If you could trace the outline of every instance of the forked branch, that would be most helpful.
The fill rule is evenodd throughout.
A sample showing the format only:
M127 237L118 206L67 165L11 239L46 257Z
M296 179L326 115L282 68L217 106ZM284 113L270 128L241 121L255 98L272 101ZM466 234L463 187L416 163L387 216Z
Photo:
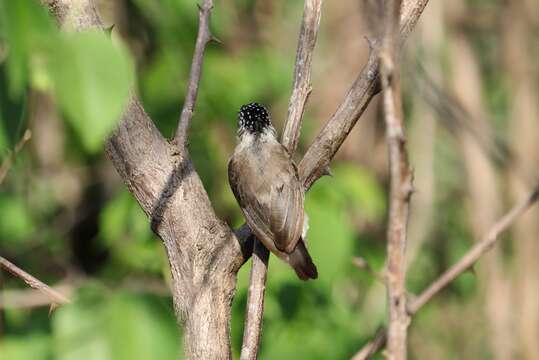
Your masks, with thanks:
M378 57L378 42L374 41L368 61L354 82L343 101L335 112L325 125L305 154L299 166L300 175L306 189L310 188L315 181L328 172L328 168L334 156L374 96L379 92L378 73L379 64ZM400 48L415 26L429 0L403 0L401 8L399 44Z
M472 268L475 263L494 246L499 239L500 235L507 230L528 210L536 203L539 198L539 185L524 200L516 205L493 225L483 238L478 242L456 263L442 274L414 299L410 303L407 310L410 317L415 314L437 294L459 276L463 273ZM373 340L366 344L353 358L353 360L363 360L369 358L383 347L387 338L387 331L383 329L376 334Z

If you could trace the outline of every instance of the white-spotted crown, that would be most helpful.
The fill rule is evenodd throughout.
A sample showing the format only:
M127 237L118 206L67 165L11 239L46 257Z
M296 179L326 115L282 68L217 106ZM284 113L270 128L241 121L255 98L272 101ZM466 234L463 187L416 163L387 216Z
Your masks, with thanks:
M259 134L263 133L265 129L271 127L271 123L268 111L265 107L257 103L251 103L249 104L243 105L238 113L238 125L239 127L238 132L241 134L247 132L254 134Z

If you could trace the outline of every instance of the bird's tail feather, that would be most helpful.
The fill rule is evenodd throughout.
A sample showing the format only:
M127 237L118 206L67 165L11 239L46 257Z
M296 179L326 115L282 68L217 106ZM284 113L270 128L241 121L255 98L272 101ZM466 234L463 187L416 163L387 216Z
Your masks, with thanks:
M310 256L302 238L298 242L296 247L293 252L289 254L289 263L294 269L296 273L301 280L316 279L318 275L317 269Z

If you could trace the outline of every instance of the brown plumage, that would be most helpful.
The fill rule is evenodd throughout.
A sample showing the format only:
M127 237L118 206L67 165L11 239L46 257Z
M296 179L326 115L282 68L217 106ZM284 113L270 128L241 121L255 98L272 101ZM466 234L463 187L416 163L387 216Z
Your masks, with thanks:
M267 111L256 103L243 106L239 114L239 142L228 164L229 183L249 226L258 239L273 253L291 265L302 280L317 278L317 270L306 248L302 235L304 228L304 198L303 191L296 167L286 149L277 141L275 131L271 125Z

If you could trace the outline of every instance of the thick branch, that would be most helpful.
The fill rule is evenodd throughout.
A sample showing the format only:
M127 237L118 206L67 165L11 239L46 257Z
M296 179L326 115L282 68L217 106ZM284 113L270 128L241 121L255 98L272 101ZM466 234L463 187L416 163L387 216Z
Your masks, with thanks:
M500 235L507 230L528 210L536 203L539 198L539 186L537 186L526 199L516 205L505 215L494 224L484 237L471 248L461 259L434 281L416 298L411 301L408 307L408 313L410 317L415 314L438 293L464 272L473 267L474 264L495 245L498 240ZM353 360L363 360L369 358L383 347L385 343L387 335L387 331L383 330L377 333L374 339L365 345L353 358Z
M44 294L49 297L50 303L53 307L56 304L60 305L70 303L69 299L63 295L20 268L3 257L0 256L0 267L17 277L24 281L28 285L32 288L38 290Z
M299 137L305 105L310 92L310 80L312 68L312 58L320 22L322 0L305 0L304 11L298 43L294 75L294 83L288 111L288 116L282 139L282 143L291 155L294 153ZM264 306L264 295L269 252L259 241L254 240L254 253L251 270L242 349L241 354L241 360L253 360L257 358L261 335Z
M406 342L409 319L406 310L406 300L405 277L406 265L405 256L409 203L412 190L412 178L408 163L402 107L399 64L397 58L397 30L400 6L400 1L385 1L383 16L384 31L382 47L380 53L380 66L383 95L384 115L386 126L386 135L388 147L390 180L389 221L387 235L387 259L386 280L388 311L389 315L387 357L396 360L406 359L407 351Z
M213 6L212 0L204 0L202 5L199 8L199 25L197 38L191 66L187 91L178 126L176 132L175 139L178 146L182 147L186 146L188 129L193 116L194 109L197 97L203 62L204 52L207 44L212 38L209 27L210 17Z
M117 128L106 143L106 151L118 172L151 221L152 228L162 240L166 249L172 276L172 293L177 316L184 326L184 336L186 359L231 359L230 336L230 307L236 284L236 273L249 255L248 249L243 249L240 243L244 233L240 232L241 238L236 237L227 224L217 218L201 181L186 151L170 144L165 140L144 110L138 99L134 96L127 107ZM92 0L47 0L53 14L57 16L63 28L70 30L82 30L89 27L101 27ZM202 11L211 9L203 6Z
M329 165L334 156L372 99L379 92L378 77L378 43L373 40L368 62L358 76L339 107L318 135L308 150L299 166L300 175L304 182L306 189L310 188L317 179L328 172ZM429 0L404 0L401 9L400 34L400 45L404 42L414 27Z

